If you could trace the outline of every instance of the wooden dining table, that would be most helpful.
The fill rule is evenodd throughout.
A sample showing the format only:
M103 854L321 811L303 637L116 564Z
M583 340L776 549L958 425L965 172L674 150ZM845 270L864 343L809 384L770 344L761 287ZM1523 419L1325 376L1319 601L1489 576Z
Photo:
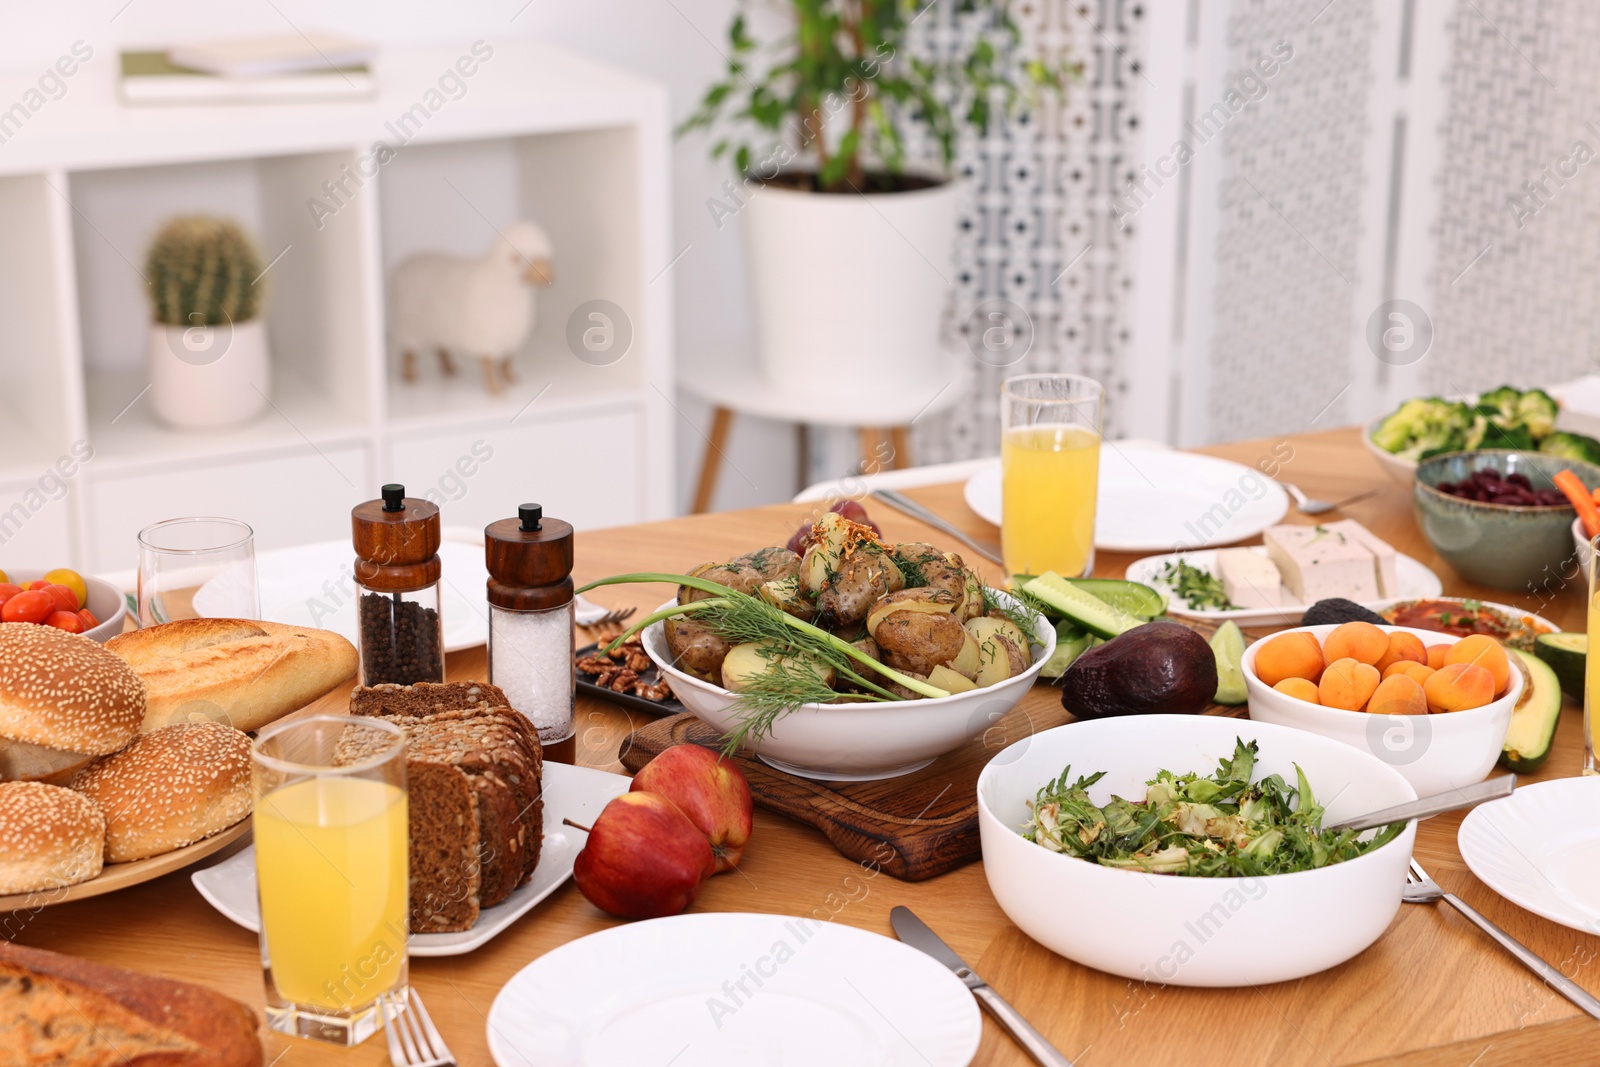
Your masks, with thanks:
M1377 943L1342 965L1297 981L1219 990L1138 983L1072 963L1035 943L1007 919L990 892L981 861L918 884L882 875L862 881L863 866L836 853L819 831L758 809L752 839L738 870L710 879L691 911L732 911L814 916L892 937L888 912L897 904L911 907L1075 1064L1204 1067L1377 1064L1444 1067L1600 1062L1600 1023L1583 1015L1447 906L1404 905ZM256 935L231 923L202 900L184 871L113 894L49 907L7 927L18 942L208 986L261 1009L263 992ZM1446 593L1512 603L1574 630L1584 627L1582 580L1529 595L1476 587L1463 581L1432 551L1413 519L1410 489L1393 482L1364 450L1355 428L1201 448L1299 486L1312 496L1335 501L1378 490L1334 516L1356 519L1439 574ZM484 947L461 957L412 959L410 977L461 1065L488 1065L487 1017L496 994L519 969L560 944L615 925L569 883ZM778 505L579 533L575 577L580 583L627 570L678 572L764 545L783 544L817 505ZM1455 844L1460 814L1436 817L1419 827L1415 854L1436 879L1593 993L1600 994L1600 940L1531 914L1496 895L1468 871ZM618 749L649 717L582 697L577 706L579 764L619 772ZM264 1033L268 1064L383 1064L389 1059L381 1036L349 1050ZM1582 766L1582 709L1568 701L1549 761L1524 781L1577 775ZM998 530L967 509L959 483L908 490L910 496L980 539L997 542ZM1056 689L1040 683L1003 724L1007 737L1067 720ZM1031 1062L986 1015L976 1064L991 1067ZM651 607L671 594L666 587L623 586L598 589L592 599L609 607ZM943 541L929 527L868 501L888 540ZM1140 903L1132 898L1123 914L1074 914L1074 900L1058 904L1065 921L1138 926ZM451 654L449 678L487 678L484 648ZM1101 552L1096 574L1119 577L1134 556ZM313 711L342 711L343 690L314 704ZM1001 569L968 554L989 581L1003 580ZM529 1067L541 1063L539 1048L521 1050ZM606 977L620 987L634 979L625 972ZM1596 819L1600 812L1572 811L1572 820ZM1315 522L1291 509L1287 522Z

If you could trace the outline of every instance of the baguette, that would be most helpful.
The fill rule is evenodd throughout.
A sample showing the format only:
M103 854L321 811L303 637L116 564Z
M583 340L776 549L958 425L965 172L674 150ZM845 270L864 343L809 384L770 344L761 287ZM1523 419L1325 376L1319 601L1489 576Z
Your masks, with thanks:
M140 732L147 732L171 724L211 719L245 731L255 730L318 699L354 675L358 658L354 646L342 636L328 631L255 620L188 619L117 635L104 646L124 659L145 682L147 707Z
M0 1061L10 1067L40 1067L69 1064L73 1067L260 1067L263 1058L255 1014L243 1004L199 986L120 969L48 951L0 942Z

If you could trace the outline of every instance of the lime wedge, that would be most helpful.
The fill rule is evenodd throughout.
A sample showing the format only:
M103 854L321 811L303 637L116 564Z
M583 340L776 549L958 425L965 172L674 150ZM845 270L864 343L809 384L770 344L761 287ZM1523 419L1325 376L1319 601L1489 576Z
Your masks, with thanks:
M1222 624L1210 640L1210 644L1216 659L1218 675L1218 688L1214 698L1217 703L1228 705L1245 704L1248 695L1242 667L1242 660L1245 644L1242 633L1236 623L1230 620Z

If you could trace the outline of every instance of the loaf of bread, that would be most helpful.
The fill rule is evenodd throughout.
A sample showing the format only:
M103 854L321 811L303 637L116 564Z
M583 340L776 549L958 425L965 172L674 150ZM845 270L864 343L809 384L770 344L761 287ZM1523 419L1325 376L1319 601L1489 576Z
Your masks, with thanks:
M0 941L0 1063L18 1067L261 1067L263 1056L255 1014L243 1004L199 986L103 965L52 952Z
M390 685L355 689L351 703L352 714L384 718L406 731L411 826L411 930L431 932L470 929L479 909L499 903L530 877L536 866L542 840L542 753L535 732L523 717L505 705L502 692L482 683L423 683L405 687ZM457 814L462 810L458 796L463 786L472 797L472 826L467 830ZM338 759L354 761L363 755L358 747L344 745ZM445 860L465 854L473 857L465 872ZM468 883L475 882L475 901L469 901Z
M249 736L222 723L208 722L172 724L141 735L121 751L98 759L72 779L71 788L92 800L105 815L105 862L127 862L165 853L194 843L234 825L250 814L253 803Z
M19 894L70 886L97 876L102 868L107 821L93 802L72 790L36 782L0 782L0 895Z
M306 705L338 687L356 672L358 656L353 644L331 631L252 620L190 619L150 627L112 637L104 646L127 662L144 682L147 702L141 733L179 722L218 721L245 731L252 731Z
M72 771L95 756L119 750L134 736L147 711L146 688L137 674L103 646L87 638L52 627L23 623L0 624L0 780L39 780Z

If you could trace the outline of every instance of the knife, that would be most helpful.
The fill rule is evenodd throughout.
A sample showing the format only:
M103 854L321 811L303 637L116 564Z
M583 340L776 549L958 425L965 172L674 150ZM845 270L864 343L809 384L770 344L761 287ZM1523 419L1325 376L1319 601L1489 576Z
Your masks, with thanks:
M935 933L907 907L895 905L890 914L891 924L900 940L946 966L962 981L978 1000L979 1004L1043 1067L1073 1067L1072 1061L1062 1054L979 976Z
M997 549L976 540L964 531L902 494L891 489L873 489L870 494L902 512L957 539L991 562L1004 566L1004 561Z

